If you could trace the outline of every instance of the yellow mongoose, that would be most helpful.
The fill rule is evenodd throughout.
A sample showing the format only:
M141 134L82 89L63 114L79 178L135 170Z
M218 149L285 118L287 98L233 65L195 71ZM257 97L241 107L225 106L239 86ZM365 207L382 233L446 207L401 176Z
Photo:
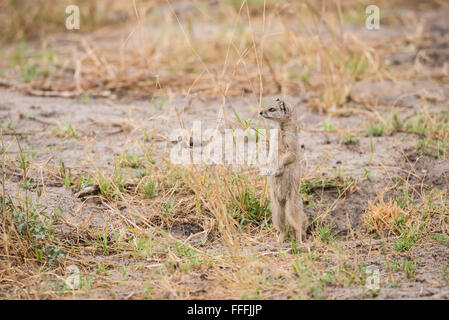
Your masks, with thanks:
M267 119L274 121L278 124L279 128L278 151L278 158L270 164L270 168L267 172L271 198L270 205L272 213L273 224L279 233L279 242L284 242L286 231L286 219L295 232L296 240L302 242L306 227L307 219L303 209L303 203L299 192L301 175L299 160L298 133L296 119L296 113L294 109L286 105L284 101L277 99L274 103L260 112L260 115Z

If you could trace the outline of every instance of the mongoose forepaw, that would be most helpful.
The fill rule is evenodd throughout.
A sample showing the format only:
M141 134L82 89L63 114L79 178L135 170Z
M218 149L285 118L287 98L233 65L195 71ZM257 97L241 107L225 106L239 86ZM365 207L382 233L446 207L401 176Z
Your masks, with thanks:
M277 170L274 174L275 177L278 177L282 175L283 174L283 170Z
M269 176L273 176L277 177L283 174L283 170L273 169L268 169L266 170L265 171L265 175Z

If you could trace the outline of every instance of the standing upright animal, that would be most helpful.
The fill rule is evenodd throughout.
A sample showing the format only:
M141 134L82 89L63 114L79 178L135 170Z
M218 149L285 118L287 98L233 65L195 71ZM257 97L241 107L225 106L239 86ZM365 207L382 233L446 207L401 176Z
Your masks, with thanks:
M279 233L279 240L281 243L285 240L286 230L286 219L295 232L296 240L302 243L306 228L307 218L304 212L302 200L300 194L300 187L301 173L299 159L298 134L296 119L296 111L291 107L286 105L284 101L277 99L274 103L260 112L261 116L278 124L279 133L278 146L278 158L271 161L270 166L267 172L270 192L270 206L272 213L272 220L275 227Z

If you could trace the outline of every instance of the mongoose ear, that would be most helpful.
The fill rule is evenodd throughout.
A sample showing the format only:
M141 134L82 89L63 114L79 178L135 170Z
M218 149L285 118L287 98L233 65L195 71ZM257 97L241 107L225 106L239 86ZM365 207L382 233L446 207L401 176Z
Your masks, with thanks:
M287 111L284 101L280 101L279 99L280 103L280 110L284 112L285 113L287 113Z

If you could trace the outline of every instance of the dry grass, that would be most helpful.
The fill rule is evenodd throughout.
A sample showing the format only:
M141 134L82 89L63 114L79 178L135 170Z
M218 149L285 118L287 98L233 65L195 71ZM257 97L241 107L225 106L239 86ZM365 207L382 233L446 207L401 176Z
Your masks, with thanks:
M382 200L376 204L370 203L364 216L363 217L364 222L373 229L380 234L384 233L384 231L389 231L395 234L401 231L398 229L397 222L399 218L407 219L407 215L408 216L400 206L390 198L387 204Z
M263 95L278 94L295 94L305 91L311 92L313 105L320 110L336 112L347 100L354 81L374 79L391 78L392 74L385 75L380 41L372 40L368 41L355 33L343 30L344 17L337 12L350 12L363 6L363 2L355 2L353 6L346 4L342 8L339 3L315 2L298 3L269 0L265 1L244 1L238 6L235 1L227 1L212 5L206 1L192 3L182 10L178 9L178 2L167 2L163 9L156 6L157 1L130 2L126 5L111 8L111 12L122 13L126 17L121 22L123 31L109 35L100 29L89 37L80 37L76 34L64 37L71 49L67 51L67 46L61 47L59 38L49 39L40 47L23 47L7 53L25 74L31 67L32 75L26 79L31 83L23 88L32 94L50 96L81 96L87 93L93 96L107 96L122 95L130 91L148 96L163 95L173 91L184 94L197 93L207 97L222 97L252 95L259 98ZM103 1L89 2L94 13L107 6ZM53 54L50 68L40 57L49 51ZM65 18L57 14L58 7L44 13L52 17ZM40 16L25 17L33 27ZM97 23L95 18L82 16L82 21L89 21L88 25ZM105 35L112 41L120 43L118 50L104 39ZM363 26L363 20L350 21L351 27ZM21 9L7 7L15 13L20 15ZM382 23L390 23L386 16Z
M319 250L313 253L296 249L296 245L291 248L277 249L258 257L256 248L265 237L273 238L273 232L270 227L264 180L247 173L237 173L218 167L211 171L200 172L198 168L173 167L170 163L163 169L149 161L144 171L152 173L136 181L125 180L123 173L116 170L112 174L100 173L91 181L100 185L99 196L91 196L90 202L95 200L105 209L109 208L113 214L106 218L104 227L95 227L90 224L90 219L76 226L58 214L56 209L52 213L39 205L39 195L36 200L28 189L14 200L4 193L2 217L2 242L4 282L0 283L5 297L28 298L52 298L74 294L78 297L91 296L90 289L101 295L98 286L114 287L115 281L104 283L105 276L120 269L119 259L133 259L125 272L135 272L151 279L147 288L133 287L134 297L171 298L185 298L200 297L190 290L188 283L195 283L194 278L206 274L215 288L222 291L207 290L208 296L252 298L267 298L284 295L306 298L310 295L320 297L325 283L329 281L334 285L348 281L345 269L355 272L353 281L361 283L364 276L359 266L338 263L329 271L327 264L314 263L321 258ZM83 269L81 289L71 293L63 281L64 272L69 264L75 264ZM181 224L198 228L184 240L179 240L167 231ZM26 182L35 164L25 159L27 165L22 177ZM149 195L142 186L149 180L153 181L155 186L154 194ZM79 184L78 178L72 178L69 188L76 188ZM58 179L63 180L67 170L60 167ZM2 172L5 180L7 170L5 153L3 154L4 164ZM30 270L34 270L33 277L45 281L33 282L29 277ZM48 172L58 172L57 168L48 168ZM70 231L63 231L62 226L69 227ZM290 249L296 254L290 256ZM276 266L278 259L282 264ZM206 247L200 244L208 242ZM302 283L298 288L297 281Z

